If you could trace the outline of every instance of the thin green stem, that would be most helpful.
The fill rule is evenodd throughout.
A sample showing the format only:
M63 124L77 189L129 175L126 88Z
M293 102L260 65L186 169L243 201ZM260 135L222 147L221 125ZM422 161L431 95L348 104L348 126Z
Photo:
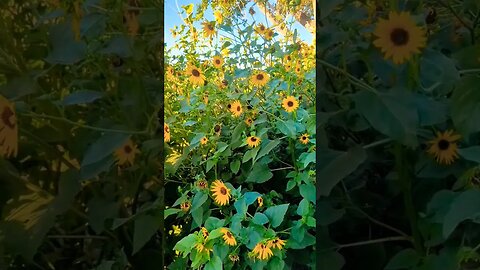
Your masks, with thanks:
M321 64L340 73L341 73L347 77L351 80L351 82L360 87L372 92L377 93L377 90L364 82L361 80L352 75L348 72L325 61L321 59L317 59L317 62Z

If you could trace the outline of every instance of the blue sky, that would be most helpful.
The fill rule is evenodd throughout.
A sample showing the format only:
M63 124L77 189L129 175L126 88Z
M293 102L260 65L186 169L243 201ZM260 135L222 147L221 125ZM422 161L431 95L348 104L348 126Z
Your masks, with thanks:
M164 15L165 21L165 33L164 33L166 45L167 48L171 48L172 44L175 42L170 31L174 26L178 26L184 23L183 22L181 16L179 12L183 10L181 6L190 4L192 3L196 5L202 1L200 0L166 0L165 3ZM298 23L296 21L292 29L297 29L298 38L310 44L313 37L311 33L309 32L302 26ZM254 17L256 21L263 22L265 25L265 16L261 12L255 5L254 9L256 13L253 17ZM213 13L210 7L205 13L206 20L214 20ZM246 11L253 4L253 0L252 3L247 4ZM253 22L250 16L248 16L249 22ZM269 22L270 26L272 24Z

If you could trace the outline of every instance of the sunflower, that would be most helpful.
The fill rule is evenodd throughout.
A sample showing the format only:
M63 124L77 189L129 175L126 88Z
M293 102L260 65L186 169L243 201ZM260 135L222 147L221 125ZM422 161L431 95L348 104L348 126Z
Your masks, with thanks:
M170 129L168 124L165 123L164 126L164 142L169 142L171 137L170 133Z
M388 20L380 19L373 34L379 38L374 41L375 46L381 49L386 59L391 58L395 64L401 64L410 58L415 53L420 53L420 49L426 46L426 38L424 29L416 25L416 23L408 12L390 12Z
M260 208L261 207L263 206L263 199L260 195L258 198L257 196L257 202Z
M216 124L214 128L214 132L218 135L220 135L221 131L221 126L220 124ZM231 104L228 105L231 107Z
M200 143L201 145L205 145L208 141L208 138L207 137L203 137L202 139L201 137Z
M192 84L201 86L204 85L205 79L205 77L200 69L193 65L188 65L186 70L185 72L188 77L189 75L189 79Z
M245 122L247 126L249 126L253 123L253 119L249 117L249 118L246 119Z
M203 27L204 35L206 37L211 37L215 35L216 33L214 25L214 22L210 22L206 21L202 23Z
M270 240L267 244L267 246L281 250L285 245L285 241L278 238L274 238L276 239Z
M223 20L223 15L221 11L219 10L215 10L214 12L214 16L216 21L218 24L222 24Z
M220 180L215 180L213 184L212 183L211 191L213 192L213 196L216 203L220 205L220 206L227 205L231 196L230 191L224 183Z
M242 113L243 112L241 104L238 100L236 101L235 101L231 104L229 104L230 108L229 108L231 112L234 116L235 117L239 117Z
M231 232L227 229L226 228L222 228L221 231L223 234L223 238L226 244L232 246L236 245L237 243L235 238Z
M195 248L199 253L206 252L208 254L213 250L208 248L202 243L196 243L194 247L195 247Z
M169 231L170 236L171 235L174 234L176 236L180 235L180 234L182 231L182 225L172 225L172 230Z
M250 80L253 85L259 87L266 85L266 84L269 80L270 79L268 74L262 71L258 71L257 73L252 75Z
M186 212L190 209L191 205L190 201L186 201L180 204L180 206L181 210L185 212Z
M283 99L282 103L282 107L284 108L286 112L290 113L294 111L299 107L299 103L298 102L295 98L296 97L291 96L287 96L287 97Z
M208 188L208 182L206 180L202 179L201 179L199 180L198 180L196 184L198 187L198 188L203 190L204 189Z
M14 104L9 102L6 98L1 95L0 96L0 156L4 157L17 156L18 150L18 130L16 113Z
M265 38L263 39L270 40L272 39L274 35L274 31L271 29L267 29L264 33L263 37Z
M256 147L261 143L261 139L257 137L253 136L249 136L251 137L247 137L246 141L249 146L252 147Z
M288 55L285 55L283 59L285 64L286 63L287 63L292 61L292 57L289 53Z
M265 32L267 28L262 24L260 23L259 25L255 27L255 30L258 34L263 35Z
M297 63L295 67L295 73L298 75L300 75L302 71L302 68L300 63Z
M213 65L217 68L221 68L223 64L223 62L224 62L222 57L218 55L217 55L215 56L214 56L212 61Z
M309 141L309 135L306 133L302 135L299 137L299 139L302 144L307 144Z
M264 260L268 260L272 255L273 257L273 253L269 245L268 245L264 243L260 242L254 248L252 252L252 253L256 255L258 259Z
M208 230L204 227L202 227L201 230L202 234L205 239L208 238L209 234Z
M427 152L435 157L436 161L441 164L450 165L454 160L458 158L458 148L456 142L458 140L462 137L458 134L454 134L452 130L448 130L443 133L437 132L436 138L428 142L431 145Z
M115 156L117 160L117 164L120 166L125 165L133 165L135 158L136 154L140 153L141 152L137 149L137 145L133 143L133 142L130 138L124 145L115 151Z
M233 262L239 261L239 256L236 254L230 254L229 257L229 259Z

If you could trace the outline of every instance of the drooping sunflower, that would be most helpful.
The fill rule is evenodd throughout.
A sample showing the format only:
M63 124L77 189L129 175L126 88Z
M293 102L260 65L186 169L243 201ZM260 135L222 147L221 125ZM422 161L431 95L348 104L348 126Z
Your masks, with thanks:
M230 110L234 117L238 117L242 114L243 110L240 101L237 100L230 104Z
M239 257L238 254L230 254L229 257L229 259L233 262L239 261Z
M204 36L207 37L211 37L215 35L216 33L214 25L214 22L212 22L206 21L202 23L203 27Z
M259 207L262 207L263 205L263 199L260 195L258 198L257 196L257 202Z
M172 225L172 230L169 231L170 236L171 235L174 234L176 236L180 235L182 231L182 225Z
M231 232L226 228L222 228L221 231L223 234L223 238L226 244L232 246L236 245L237 243L235 238Z
M230 189L220 180L215 180L213 184L212 185L211 190L213 193L213 195L215 202L221 206L229 204L229 200L231 196L230 191Z
M257 147L261 142L261 139L255 136L249 136L251 137L247 137L246 141L248 145L249 146L253 148L253 147Z
M206 180L202 179L198 180L196 184L198 188L203 190L204 189L208 188L208 182Z
M217 68L221 68L223 64L223 62L224 62L222 57L218 55L217 55L213 57L212 61L213 65Z
M253 119L249 117L249 118L246 119L245 122L247 126L249 126L253 123Z
M213 250L208 248L207 248L204 243L196 243L195 246L195 250L196 248L197 252L202 253L204 252L208 254Z
M7 158L11 156L17 156L18 150L18 132L17 119L15 111L15 104L8 102L10 101L1 95L0 96L0 156Z
M254 254L255 254L258 259L263 260L268 260L272 255L273 257L273 253L270 247L270 246L263 242L259 242L254 248L252 252Z
M164 142L169 142L171 138L170 130L169 125L165 123L164 126Z
M203 137L202 139L201 137L200 143L201 145L205 145L208 141L208 138L207 137Z
M189 64L185 72L186 75L189 76L189 80L192 84L201 86L204 85L205 79L205 77L200 69L193 65Z
M282 103L282 107L284 108L286 112L290 113L296 110L299 106L299 104L295 97L291 96L287 96L287 97L283 99Z
M449 165L454 162L454 160L458 158L458 147L456 143L461 137L460 135L454 134L453 130L448 130L442 133L437 131L436 138L428 142L431 145L427 152L435 158L438 163L443 164Z
M265 32L267 28L262 24L260 23L259 25L254 28L257 33L261 35L263 35Z
M208 238L209 234L208 230L204 227L202 227L201 230L202 234L204 238Z
M262 71L259 71L257 72L251 76L250 80L252 84L253 85L259 87L266 85L270 78L268 74Z
M417 26L409 12L390 12L388 20L380 19L373 34L378 38L373 42L375 46L381 49L386 59L392 59L395 64L401 64L410 58L415 53L420 53L421 48L425 47L426 43L425 31L422 27Z
M302 144L308 144L309 140L309 135L306 133L302 135L299 137L299 139Z
M190 201L186 201L180 204L180 206L181 210L185 212L188 212L189 208L190 210L191 205Z
M281 250L285 245L285 241L281 239L277 238L274 239L269 241L267 244L269 247L274 248Z
M115 151L115 155L117 162L118 166L127 165L133 165L135 158L136 154L140 153L140 152L137 148L137 146L130 138L124 145Z

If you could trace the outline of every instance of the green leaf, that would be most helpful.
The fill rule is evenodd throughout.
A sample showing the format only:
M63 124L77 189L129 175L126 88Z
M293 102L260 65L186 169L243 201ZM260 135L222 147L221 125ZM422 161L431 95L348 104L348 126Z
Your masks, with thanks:
M316 191L316 187L312 184L301 184L299 187L300 193L302 197L308 200L313 203L317 202L316 201L316 194L315 196Z
M323 214L318 216L318 223L322 226L326 226L331 224L335 222L341 218L345 213L345 209L335 209L332 207L330 202L327 202L323 201L318 203L316 211Z
M180 241L175 244L174 249L179 251L181 252L185 252L187 253L191 251L195 244L197 240L197 236L194 234L189 234L189 235L181 239Z
M294 188L296 185L297 184L295 180L289 180L287 183L286 191L288 191Z
M246 214L248 206L247 205L244 197L242 197L235 201L234 205L235 209L239 215L245 216L244 215Z
M88 90L80 90L82 91L77 91L67 96L63 99L62 104L67 106L69 105L86 104L91 103L103 97L104 93L96 91Z
M211 231L210 231L206 241L212 240L217 238L223 235L222 230L221 232L222 228L217 228L215 229Z
M328 196L335 185L337 185L340 181L351 173L356 170L356 168L364 162L366 158L366 154L365 150L361 147L355 147L346 152L335 152L335 155L332 159L319 162L320 166L319 165L318 179L323 179L317 183L319 190L318 188L317 196L320 195Z
M345 260L341 254L335 251L330 251L328 252L324 252L319 254L319 258L317 262L317 264L319 268L318 269L339 270L343 269L343 267L345 264Z
M475 163L480 163L480 146L473 146L471 147L460 149L458 151L460 155L461 156L467 160L477 162Z
M169 216L180 212L182 211L181 209L171 208L167 208L169 209L165 209L164 212L164 219L165 219Z
M240 164L241 164L240 160L236 159L230 163L230 168L232 172L232 173L237 174L240 168Z
M210 231L214 229L220 228L220 227L224 226L225 220L222 219L222 220L215 217L208 217L206 221L205 222L205 228Z
M310 210L310 204L308 200L304 198L300 202L297 209L297 214L301 216L304 216L308 214Z
M318 9L320 10L320 18L321 20L327 17L338 5L343 4L344 0L321 0L323 1L319 1L319 5Z
M462 193L455 198L452 203L449 210L444 218L443 229L443 236L447 239L457 226L463 221L480 217L480 190L471 189L473 190L468 190Z
M264 183L273 177L273 173L270 170L267 164L264 164L259 163L255 164L252 170L248 176L246 180L246 182Z
M151 238L160 227L162 220L160 213L160 211L156 211L154 215L147 214L143 214L139 216L135 219L134 226L133 244L133 248L132 255L138 252Z
M118 213L119 206L117 202L101 197L94 197L87 203L88 209L88 216L89 224L96 233L99 234L104 231L104 223L107 219L116 217Z
M246 192L243 196L247 205L248 206L254 203L257 199L257 198L261 196L261 194L257 192Z
M299 157L299 162L303 165L303 169L307 168L307 166L311 163L315 163L316 161L316 152L312 152L308 153L304 152Z
M112 133L106 133L92 144L87 150L83 158L81 166L83 167L100 161L108 156L112 155L112 153L126 143L129 138L130 134Z
M269 220L268 218L265 214L261 213L260 213L256 212L252 220L252 222L258 225L263 225L269 222Z
M276 124L276 128L285 135L289 137L290 138L296 138L296 135L295 122L291 120L290 120L286 122L282 121L277 121Z
M279 144L280 144L280 140L276 139L276 140L271 141L264 147L261 150L257 155L255 159L258 160L262 157L266 155L271 151Z
M310 227L316 227L316 219L310 216L308 216L306 220L305 224Z
M480 91L478 91L478 86L480 83L480 78L476 76L464 76L456 87L451 98L451 111L453 123L464 137L467 138L473 133L480 131L480 114Z
M259 148L261 147L255 147L255 148L248 150L244 155L242 161L242 163L246 163L247 162L251 159L254 160L255 158L255 157L259 151Z
M243 121L240 121L240 122L235 128L232 133L231 144L231 149L233 150L237 148L242 144L241 137L242 133L245 129L246 125Z
M87 48L86 44L82 41L76 41L72 30L71 29L72 22L71 17L64 22L60 24L56 24L52 26L50 30L49 39L52 49L48 55L45 59L48 62L52 64L71 65L76 63L84 59L87 52Z
M416 266L419 261L420 261L420 257L414 249L405 249L399 252L390 260L385 268L386 270L403 269L410 269L415 266Z
M281 204L283 205L272 206L267 209L264 213L269 219L272 226L274 228L278 227L283 221L286 213L288 209L289 204Z
M208 198L208 195L205 193L201 192L197 192L194 197L192 201L192 205L190 211L190 213L193 213L194 211L202 206Z
M202 225L203 221L203 213L204 211L202 207L201 207L197 209L196 210L191 212L192 217L194 222L194 224L192 224L192 228L200 227Z
M407 89L399 89L388 93L382 93L376 94L366 90L359 92L353 96L356 108L367 120L371 126L380 132L409 146L415 146L418 144L417 139L416 129L419 123L419 119L414 97Z
M278 257L273 257L269 262L267 267L271 270L283 270L285 266L285 262L281 259Z
M207 264L206 264L204 269L207 270L223 270L223 264L221 258L217 256L213 256Z
M217 160L215 159L211 160L213 159L209 159L208 161L207 159L206 171L204 172L209 172L213 166L215 166L217 164Z

